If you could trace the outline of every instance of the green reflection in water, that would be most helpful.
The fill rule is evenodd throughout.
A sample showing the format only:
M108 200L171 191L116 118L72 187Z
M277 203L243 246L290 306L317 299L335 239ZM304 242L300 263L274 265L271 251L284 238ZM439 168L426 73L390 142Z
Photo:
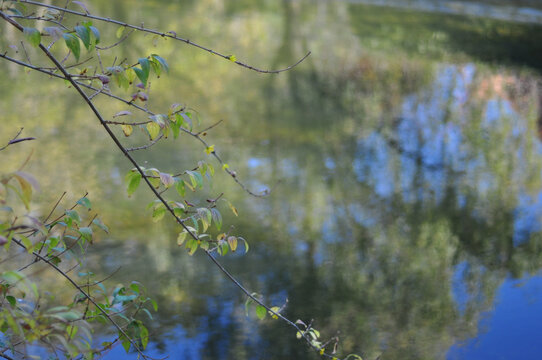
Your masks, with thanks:
M539 66L529 41L541 35L537 27L484 20L470 20L340 3L274 1L221 3L213 1L159 2L93 2L96 12L136 23L170 30L263 67L276 68L290 64L310 48L314 54L296 70L277 76L261 76L177 43L138 36L121 48L130 58L152 49L169 60L172 74L153 84L151 108L161 109L180 101L199 110L206 125L223 118L226 123L209 134L216 147L249 185L257 190L283 180L271 197L264 200L249 198L225 176L218 176L208 194L222 192L239 207L241 217L226 216L225 223L231 224L252 243L250 254L224 260L248 287L266 295L278 304L288 298L287 316L317 321L314 326L330 337L340 330L342 352L361 352L365 358L408 359L443 358L451 345L476 334L481 313L491 309L496 290L507 276L520 277L537 273L541 266L540 207L540 148L537 125L540 98L536 71L518 65ZM143 209L151 197L140 189L132 200L125 197L121 178L129 168L82 104L63 84L1 64L17 82L0 89L3 130L25 125L25 133L39 138L30 170L39 176L43 191L35 208L40 214L65 189L75 198L86 190L113 232L96 242L88 265L97 273L108 274L122 267L110 284L136 278L158 296L160 310L151 332L155 334L157 350L171 351L187 340L200 358L315 358L281 324L245 318L241 295L200 255L190 257L175 245L176 226L168 223L153 224ZM150 152L138 154L138 159L171 171L190 167L205 154L188 138L179 143L165 142ZM14 166L27 155L11 151L1 168ZM102 102L104 113L110 116L121 108ZM493 66L502 62L516 67Z

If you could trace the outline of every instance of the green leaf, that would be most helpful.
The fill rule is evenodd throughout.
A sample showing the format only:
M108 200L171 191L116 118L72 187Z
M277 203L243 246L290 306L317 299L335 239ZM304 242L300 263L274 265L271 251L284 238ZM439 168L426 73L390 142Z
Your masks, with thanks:
M149 76L150 68L149 60L145 58L140 58L138 61L141 67L141 69L137 68L133 68L137 76L143 84L145 87Z
M193 255L197 249L198 247L198 241L192 238L193 239L188 240L187 245L186 243L186 248L189 248L189 255Z
M116 85L123 88L126 89L129 87L130 83L126 75L127 70L120 66L115 66L111 67L107 67L106 69L111 75L115 81Z
M138 172L130 171L127 176L126 178L128 185L127 190L128 196L130 196L135 192L139 185L142 177L140 173Z
M174 139L177 139L180 133L180 126L181 126L180 122L176 121L172 122L171 122L170 126L173 134Z
M14 271L9 271L2 273L2 278L9 284L13 285L20 281L21 281L24 279L24 275L21 274L21 273Z
M167 210L165 207L160 207L156 209L153 212L152 218L153 222L157 222L161 220L165 215Z
M98 218L96 218L91 222L107 233L109 233L108 227Z
M211 177L214 176L215 171L213 166L211 164L207 164L207 174L210 174Z
M157 76L158 77L160 77L162 71L162 67L161 66L158 62L151 58L150 64L151 68Z
M23 30L24 36L27 41L34 47L38 47L41 41L41 35L40 31L34 28L26 27L24 27Z
M140 334L139 334L141 341L141 343L144 350L147 346L149 339L149 333L147 328L141 323L139 323Z
M66 210L65 214L71 219L77 223L78 225L81 221L81 219L77 211L75 210Z
M177 242L178 246L182 246L188 234L184 229L178 236L177 238Z
M10 295L8 295L7 297L6 295L6 300L8 300L9 304L13 307L17 306L16 305L16 298Z
M216 208L212 208L211 211L213 220L218 231L219 230L220 232L222 225L222 216L220 212Z
M150 300L152 305L155 312L158 310L158 306L157 302L153 299L148 299Z
M156 54L151 54L151 57L158 62L165 71L169 73L169 66L165 59Z
M81 235L85 240L89 241L92 239L92 235L93 233L91 228L89 227L82 227L78 229Z
M82 41L86 49L89 50L91 43L90 33L89 29L85 26L76 26L74 29L79 37Z
M151 123L147 123L146 127L148 132L149 132L150 139L151 141L153 140L157 137L160 132L160 127L158 124L154 122L149 122Z
M134 69L130 68L127 68L125 71L125 75L130 84L132 84L136 78L137 77L135 72Z
M77 205L78 204L88 209L89 211L91 208L91 204L90 200L86 197L83 197L77 201Z
M185 182L181 179L177 179L177 180L175 183L175 187L177 192L180 196L184 198L186 193L185 184Z
M125 335L120 334L119 338L122 340L122 345L126 352L127 353L129 353L130 347L131 347L131 343L129 339L124 336Z
M149 310L145 308L143 308L142 311L148 316L151 321L153 320L153 317Z
M73 34L65 33L64 32L63 37L64 39L67 47L71 50L77 62L79 60L80 54L80 46L79 39L75 36Z
M72 321L77 320L81 318L81 315L76 312L72 311L67 311L69 312L64 312L56 313L55 316L66 321Z
M320 332L318 330L311 328L309 331L309 333L314 340L318 339L320 336Z
M95 39L95 45L99 44L100 40L100 34L99 30L95 27L93 26L89 26L89 28L93 35Z
M245 252L246 254L249 250L249 245L247 241L242 237L238 237L238 239L243 241L245 246Z
M203 178L199 172L191 171L187 171L188 176L189 175L191 182L192 186L195 188L197 187L202 188L203 186Z
M183 113L176 114L176 118L178 122L179 121L181 125L182 126L189 129L191 131L193 128L193 124L191 118L187 115L188 114L183 112Z
M256 313L257 317L261 320L265 319L267 312L266 308L261 305L258 305L256 308Z
M14 14L19 16L24 17L24 16L18 9L14 8L8 8L7 11L14 13Z
M212 220L212 213L209 209L205 208L198 208L197 210L198 214L202 220L203 221L209 225L211 224Z
M363 360L362 357L356 354L350 354L344 359L346 360L352 358L358 360Z
M229 250L229 246L227 242L223 242L218 246L217 251L221 256L225 256L228 252Z
M198 233L199 231L199 225L197 220L195 216L191 216L190 219L192 220L193 226L194 224L195 233Z

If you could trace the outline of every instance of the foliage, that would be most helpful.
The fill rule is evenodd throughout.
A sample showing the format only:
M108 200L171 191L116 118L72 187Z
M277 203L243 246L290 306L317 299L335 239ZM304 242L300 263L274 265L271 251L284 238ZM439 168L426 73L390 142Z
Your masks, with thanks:
M18 30L31 48L11 46L19 55L14 57L5 52L0 57L17 65L61 79L83 99L106 132L133 167L125 176L127 195L133 196L143 182L155 197L147 207L155 223L170 215L179 226L178 245L185 247L191 256L200 248L226 277L230 279L247 297L247 311L253 304L256 317L262 320L269 316L273 319L280 319L295 329L298 336L320 355L334 359L338 340L336 336L324 343L316 329L300 320L294 323L280 314L284 307L264 305L262 296L250 292L224 268L215 255L225 256L237 252L242 242L245 254L249 249L249 242L235 233L232 225L225 232L221 208L226 207L238 216L237 208L220 193L206 199L207 206L197 206L186 199L187 191L197 193L204 189L204 184L212 180L215 170L209 158L217 162L221 169L249 194L260 198L270 192L255 193L242 183L218 154L214 145L203 139L217 123L202 129L197 113L178 103L171 104L166 111L155 113L148 109L151 83L170 71L169 64L161 55L153 53L131 60L118 61L122 54L112 51L134 31L149 33L159 38L168 38L192 45L247 69L263 73L277 73L289 70L305 59L310 53L294 64L279 70L262 70L239 61L235 55L224 55L180 37L173 31L162 32L92 15L84 3L77 1L70 2L79 9L59 7L29 0L0 2L0 16L10 26ZM144 358L149 358L143 353L149 341L149 333L141 318L145 314L151 321L150 304L156 311L156 303L147 296L143 286L136 282L107 291L102 280L96 280L91 270L80 271L78 280L68 272L80 266L97 228L108 232L107 227L95 216L90 218L91 203L86 195L50 223L49 218L59 205L60 199L45 219L37 219L28 214L22 215L7 207L7 215L1 226L1 239L8 258L13 257L11 245L15 244L26 252L32 260L18 271L4 271L1 292L3 297L1 327L5 344L3 353L9 350L14 356L21 351L16 346L39 343L58 357L57 351L70 358L78 357L91 358L106 352L115 344L120 343L126 351L135 350ZM174 171L141 166L133 157L132 152L149 149L160 141L172 138L177 141L182 135L191 137L201 144L206 157L191 168ZM78 291L69 304L56 304L55 298L45 293L22 271L40 262L56 272ZM19 172L5 175L2 181L4 202L12 206L15 195L29 211L35 185L30 174ZM92 338L93 322L109 324L117 333L116 338L96 346ZM122 104L126 108L109 117L102 114L94 100L98 96L107 97ZM117 26L115 43L108 46L101 45L106 37L95 22ZM134 138L145 141L143 146L127 147L119 135L127 142ZM54 68L37 64L47 59L54 64ZM48 299L43 311L39 301L44 298ZM332 352L326 352L327 344L334 344ZM135 115L128 108L138 111Z
M60 354L73 358L80 356L91 358L119 342L128 350L133 344L145 349L148 342L148 330L138 314L146 314L152 321L152 316L148 309L150 303L156 309L156 303L146 296L145 288L135 281L127 289L121 286L110 290L89 271L80 271L77 276L67 275L71 270L82 265L82 261L97 229L107 232L108 228L95 214L91 216L92 203L86 196L81 198L71 207L62 212L54 220L48 221L59 204L58 202L45 219L34 218L29 212L33 191L39 187L37 181L28 173L19 170L12 173L2 174L0 182L2 187L0 201L3 214L0 224L0 243L4 257L8 259L24 254L28 263L17 270L11 270L0 272L0 325L3 347L15 355L30 356L20 350L21 344L38 344L48 349L51 353ZM38 266L41 261L69 281L76 291L71 301L66 303L61 297L57 299L55 295L66 290L61 286L45 290L39 286L24 271L29 268ZM92 323L102 323L112 322L117 328L117 337L96 347L93 342ZM70 270L61 270L66 265Z

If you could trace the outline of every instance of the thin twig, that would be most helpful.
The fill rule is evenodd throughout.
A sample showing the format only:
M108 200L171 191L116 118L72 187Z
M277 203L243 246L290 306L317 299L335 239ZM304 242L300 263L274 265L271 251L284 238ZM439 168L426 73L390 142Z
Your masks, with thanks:
M96 45L96 49L101 50L107 50L119 45L120 44L128 38L135 30L133 28L132 30L122 37L116 42L111 45L103 47L97 46Z
M96 20L114 24L128 28L157 35L166 38L171 38L185 43L198 48L212 54L233 62L242 67L261 73L271 73L275 74L287 71L295 67L305 60L311 53L310 51L295 63L285 68L276 70L267 70L258 68L236 60L232 61L232 56L223 54L201 45L190 40L178 37L174 31L164 32L135 25L112 19L84 13L51 5L29 0L19 0L20 2L66 12L71 14Z
M130 148L126 148L126 151L129 152L140 150L148 149L154 145L163 138L163 134L162 134L159 136L149 144L137 147Z
M34 140L36 139L34 137L18 138L22 132L24 128L20 128L16 135L10 140L8 142L5 146L1 147L0 150L1 151L7 148L8 146L25 141L29 141Z
M215 151L210 154L220 163L220 164L225 172L229 174L236 183L246 192L250 195L256 197L260 197L260 198L268 196L280 182L279 181L269 189L264 190L262 193L258 194L249 189L247 186L238 179L236 173L232 170L225 167L225 163ZM38 67L23 62L0 53L0 57L17 64L46 74L57 78L67 80L64 76L56 74ZM136 104L132 101L125 100L120 97L108 92L102 92L101 94L105 95L148 114L152 116L156 114ZM152 122L152 120L148 120L143 122L121 122L105 120L105 124L124 125L143 125ZM206 147L210 146L201 136L185 128L180 127L180 130L198 140ZM77 81L76 81L78 85L97 92L98 89L90 85Z
M223 122L223 120L222 119L217 122L206 128L196 133L198 136L204 133L205 133L215 127L219 125L219 124Z

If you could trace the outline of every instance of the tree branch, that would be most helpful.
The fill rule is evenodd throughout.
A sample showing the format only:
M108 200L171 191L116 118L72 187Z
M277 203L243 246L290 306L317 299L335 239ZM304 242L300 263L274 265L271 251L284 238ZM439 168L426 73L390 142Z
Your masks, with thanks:
M112 131L108 124L87 94L83 91L82 86L50 52L47 48L39 44L40 49L53 63L63 76L58 76L69 81L75 90L79 93L114 143L139 173L155 197L163 204L165 208L193 239L199 240L198 236L192 232L174 212L170 205L154 187L145 173ZM312 349L329 358L335 357L320 351L321 349L315 346L306 331L302 329L290 320L272 309L253 295L212 255L210 251L206 250L207 256L231 282L243 292L246 296L259 305L265 308L267 312L279 318L299 332ZM86 14L39 3L28 0L20 0L21 2L64 11L76 15L112 23L142 31L176 39L182 41L229 60L231 58L174 35L131 25L114 20L102 18ZM118 329L121 334L127 338L134 347L143 357L147 357L133 340L127 336L124 331L85 291L62 270L38 253L33 252L34 255L52 267L64 277L100 311ZM291 69L305 59L309 53L295 64L285 69L271 71L261 70L240 62L234 61L239 65L263 73L277 73ZM9 23L22 32L23 27L0 10L0 16ZM207 142L199 135L203 133L195 133L187 129L181 128L184 132L193 136L208 148ZM251 192L242 185L236 178L235 172L225 168L226 172L249 193L255 196L262 196ZM222 164L224 164L220 157L213 150L211 154ZM26 248L19 240L11 239L21 247ZM148 110L144 109L145 112L150 113Z
M36 140L35 139L34 137L18 138L22 132L24 128L20 128L20 129L16 135L10 140L8 142L5 146L1 147L0 150L1 151L5 149L9 146L14 144L26 141Z
M18 0L19 2L66 12L78 16L114 24L128 28L161 36L161 37L174 39L195 47L217 56L233 62L240 66L260 73L270 73L274 74L287 71L295 67L305 60L311 53L310 51L295 63L285 68L276 70L267 70L258 68L236 60L233 61L231 55L225 55L187 39L182 38L177 36L175 32L171 31L167 32L163 32L141 26L134 25L109 18L102 17L85 13L38 2L30 0Z

